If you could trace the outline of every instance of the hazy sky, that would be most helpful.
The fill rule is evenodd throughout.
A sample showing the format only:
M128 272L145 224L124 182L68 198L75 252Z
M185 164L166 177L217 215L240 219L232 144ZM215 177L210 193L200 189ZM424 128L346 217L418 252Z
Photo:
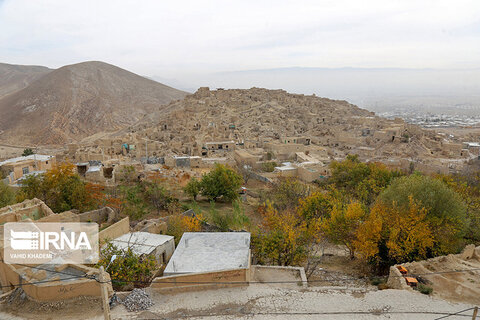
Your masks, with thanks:
M235 1L148 1L60 0L54 1L0 0L0 62L43 65L55 67L87 60L100 60L114 64L143 75L154 75L169 78L178 78L188 74L211 72L300 66L305 67L345 67L456 68L480 68L480 0L436 0L324 1L239 0Z

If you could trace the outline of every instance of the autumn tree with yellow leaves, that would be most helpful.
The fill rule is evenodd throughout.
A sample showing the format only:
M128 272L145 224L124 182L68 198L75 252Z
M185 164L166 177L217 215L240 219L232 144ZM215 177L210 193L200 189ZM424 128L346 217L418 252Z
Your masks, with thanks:
M197 232L201 231L202 227L202 222L204 219L201 214L193 216L188 216L180 214L171 215L168 219L167 224L167 234L174 236L175 242L177 245L180 240L184 232Z
M332 193L319 191L315 191L310 195L304 198L301 198L298 202L299 204L297 208L298 212L304 219L308 221L312 219L320 218L324 217L328 217L336 202L338 201Z
M399 212L403 214L407 213L411 205L411 198L419 208L425 208L426 212L425 218L434 234L434 243L429 256L446 255L444 254L456 253L464 247L464 237L467 225L467 207L464 201L458 192L444 183L431 177L418 174L414 174L409 176L399 178L394 180L378 197L377 202L381 202L386 206L392 208L398 207Z
M66 162L57 164L50 170L43 174L39 175L31 175L22 181L22 185L17 196L17 201L22 201L26 199L38 198L45 202L54 212L61 212L73 209L84 211L92 209L92 200L89 193L87 192L86 185L76 173L75 166Z
M366 213L362 205L358 202L352 202L345 206L339 203L332 208L328 217L321 220L320 229L324 234L327 239L334 243L344 245L348 249L350 258L354 260L357 243L357 231L366 217Z
M290 265L299 265L308 257L308 247L314 242L319 241L319 225L312 221L308 226L306 221L296 210L288 209L280 211L276 210L271 203L268 202L259 208L263 216L263 220L257 231L254 232L252 238L252 248L255 256L261 264Z
M356 233L355 246L358 252L369 261L373 262L380 267L386 267L393 264L408 261L419 260L427 258L434 248L435 242L431 225L427 219L427 209L421 206L411 197L409 197L409 203L407 207L400 206L395 203L391 206L379 201L373 207L367 219L358 229Z

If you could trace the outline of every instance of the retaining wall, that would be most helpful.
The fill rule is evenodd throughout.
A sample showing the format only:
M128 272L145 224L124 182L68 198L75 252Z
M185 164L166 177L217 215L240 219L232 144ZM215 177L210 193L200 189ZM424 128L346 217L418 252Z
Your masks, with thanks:
M247 286L250 280L250 268L246 269L235 269L216 271L212 272L194 273L155 278L149 287L156 290L158 290L163 293L174 293L194 291L230 287Z
M130 226L129 217L125 217L125 218L104 229L99 232L99 241L101 242L107 240L112 240L120 236L129 232L130 230Z

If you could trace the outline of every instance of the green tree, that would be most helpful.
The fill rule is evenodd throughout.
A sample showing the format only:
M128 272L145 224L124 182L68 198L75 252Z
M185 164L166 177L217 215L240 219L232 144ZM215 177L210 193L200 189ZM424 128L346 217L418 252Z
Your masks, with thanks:
M388 169L385 165L378 163L364 163L359 160L357 155L348 155L345 160L341 162L333 161L330 166L331 172L331 176L327 181L338 189L350 194L352 198L360 201L367 205L373 203L380 192L384 189L392 182L394 178L399 177L403 175L400 171Z
M173 197L168 189L158 181L143 181L139 183L140 187L140 191L142 192L145 199L149 204L159 212L161 210L168 209L169 205L173 202L179 199Z
M7 170L1 167L0 168L0 179L3 179L7 177L8 175L8 174Z
M8 205L15 203L15 195L13 189L1 181L0 182L0 208L2 208Z
M128 185L134 184L139 181L138 176L138 175L134 166L132 165L126 165L125 167L124 165L120 171L120 177L119 179L123 184Z
M249 218L245 215L244 209L239 201L235 200L232 204L232 211L221 211L215 208L215 202L211 201L211 206L207 215L207 220L218 228L220 231L225 232L232 230L237 230L241 229L246 226L250 222Z
M28 148L24 149L24 150L22 154L22 156L26 156L33 155L34 153L34 152L31 148Z
M137 184L132 186L121 186L121 192L123 196L122 206L121 210L133 220L139 220L144 217L147 213L147 206L142 193L142 189L140 185L141 184Z
M393 181L391 185L387 188L379 195L379 199L383 204L392 208L398 206L399 210L408 211L411 202L410 198L421 208L427 209L426 219L434 232L434 243L432 255L440 255L457 252L463 244L463 237L465 233L467 220L465 203L460 195L444 183L436 179L418 174L413 175L399 178Z
M434 177L441 181L460 195L466 204L467 212L467 224L466 233L464 237L470 243L480 244L480 177L478 173L473 173L468 176L460 175L438 175Z
M228 166L220 164L216 164L213 170L212 170L207 174L202 177L201 184L201 194L206 197L210 200L215 201L221 197L227 201L231 201L237 198L239 190L243 182L242 177L234 170Z
M196 200L196 199L198 195L201 191L202 189L202 185L201 181L200 181L194 177L192 177L187 184L184 189L184 192L188 195L192 197L195 202Z
M38 198L45 202L47 198L48 191L45 187L43 181L44 177L41 175L30 175L22 180L20 189L17 195L17 202L21 202L24 200L29 199Z
M271 202L276 209L281 211L283 210L296 208L299 204L300 200L308 196L312 191L310 187L297 179L291 178L286 178L284 179L279 179L279 182L275 183L270 191L263 195L261 201L262 199L264 203L267 200Z
M147 287L155 275L158 268L154 255L138 255L134 253L130 247L123 249L119 249L110 242L107 242L100 254L100 259L96 266L98 267L102 266L106 268L108 266L106 270L110 275L112 281L112 285L115 290L123 290L130 289L133 287ZM116 257L112 262L112 256L116 256Z
M274 170L278 165L275 161L271 161L273 162L266 162L262 163L262 170L265 172L273 172Z

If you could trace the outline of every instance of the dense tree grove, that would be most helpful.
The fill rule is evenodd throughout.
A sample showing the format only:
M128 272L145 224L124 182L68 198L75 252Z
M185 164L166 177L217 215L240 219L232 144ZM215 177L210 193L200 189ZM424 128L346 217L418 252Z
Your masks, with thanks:
M385 165L377 163L361 163L357 155L348 155L344 161L340 162L335 161L331 163L331 176L328 180L329 183L350 196L368 205L374 202L379 193L390 184L393 179L404 175L400 171L388 169Z
M407 177L403 177L396 180L380 194L378 200L382 202L386 207L393 208L397 208L402 213L408 213L413 201L419 208L425 211L425 220L434 231L434 245L432 254L439 255L455 252L461 248L466 227L466 205L460 195L447 185L441 181L430 177L414 174Z
M331 243L342 244L348 249L351 258L362 258L378 271L383 272L392 264L408 261L418 260L451 253L457 253L466 243L480 243L480 181L458 176L428 176L415 172L410 174L389 168L382 164L360 162L357 156L348 156L345 161L331 163L331 177L318 183L316 189L293 179L282 180L266 193L262 200L263 223L258 226L253 238L253 251L261 263L298 264L305 261L311 248L308 243L319 243L324 238Z
M280 210L292 209L296 208L299 204L301 200L310 195L312 191L310 187L296 179L290 178L285 178L280 180L272 186L274 187L262 196L262 200L264 201L269 200L275 208L275 209Z
M148 213L154 212L158 215L163 209L172 214L178 213L180 209L179 200L172 195L171 191L167 188L162 180L153 178L149 180L138 181L128 185L123 185L119 187L120 194L119 195L121 201L120 210L123 213L127 215L133 220L140 220L145 217Z

